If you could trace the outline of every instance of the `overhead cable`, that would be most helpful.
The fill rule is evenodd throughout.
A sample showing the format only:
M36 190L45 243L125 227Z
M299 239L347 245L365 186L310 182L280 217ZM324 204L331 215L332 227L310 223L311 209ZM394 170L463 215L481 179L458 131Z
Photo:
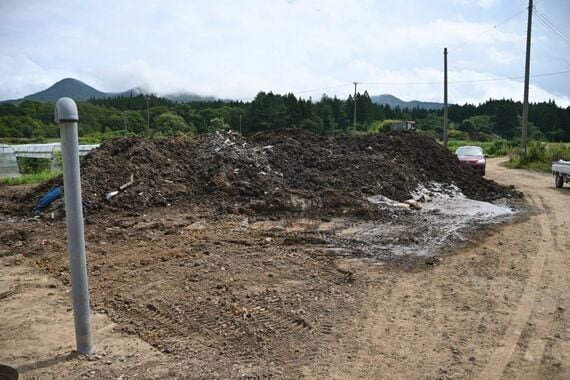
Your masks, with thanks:
M500 26L513 19L521 14L527 10L528 10L528 6L527 6L509 17L492 26L492 27L484 31L479 34L480 36L485 34L496 29ZM467 41L454 46L453 46L447 51L450 53L454 52L458 50L474 42L470 41Z
M512 76L510 77L491 78L481 79L464 80L454 81L449 81L448 84L460 84L467 83L488 82L510 80L524 79L524 76ZM440 81L434 81L432 82L359 82L360 84L367 85L440 85L444 82ZM544 73L531 75L531 77L541 77L557 75L565 74L570 73L570 69L568 70L554 72Z

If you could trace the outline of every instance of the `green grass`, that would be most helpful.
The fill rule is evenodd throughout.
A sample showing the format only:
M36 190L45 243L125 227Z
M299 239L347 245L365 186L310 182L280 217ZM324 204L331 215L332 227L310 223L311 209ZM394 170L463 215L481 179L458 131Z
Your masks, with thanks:
M43 172L22 175L21 177L9 178L0 179L0 183L10 185L31 184L44 182L49 180L61 174L61 171L41 171Z
M527 144L527 153L524 159L521 157L519 149L515 149L511 152L509 161L505 162L505 166L511 168L521 168L537 170L548 172L550 171L552 162L561 159L566 160L570 160L570 143L551 143L532 141Z

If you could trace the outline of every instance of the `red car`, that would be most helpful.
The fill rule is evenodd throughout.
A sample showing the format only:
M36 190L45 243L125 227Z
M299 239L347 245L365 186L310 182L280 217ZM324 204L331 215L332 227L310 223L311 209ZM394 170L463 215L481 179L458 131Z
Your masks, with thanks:
M460 161L464 162L472 167L482 175L485 175L486 159L482 148L475 146L462 146L457 149L455 153Z

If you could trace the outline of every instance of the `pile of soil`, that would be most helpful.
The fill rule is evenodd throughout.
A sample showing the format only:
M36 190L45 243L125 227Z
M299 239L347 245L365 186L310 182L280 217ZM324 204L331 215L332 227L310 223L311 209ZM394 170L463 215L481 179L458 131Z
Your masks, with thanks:
M106 142L87 156L81 164L83 197L91 202L90 212L113 209L140 212L149 207L200 205L222 212L250 214L284 212L334 214L364 216L375 213L376 207L365 199L369 196L379 194L398 201L409 199L412 192L421 184L426 185L432 182L457 185L469 198L488 201L517 195L512 191L478 175L430 137L412 132L404 132L359 136L323 136L301 130L289 129L260 133L247 140L234 132L202 135L196 138L182 137L151 139L136 137L119 138ZM21 204L32 204L53 186L62 184L62 178L58 177L35 188L21 199ZM132 173L135 183L107 202L104 194L118 189L130 179Z

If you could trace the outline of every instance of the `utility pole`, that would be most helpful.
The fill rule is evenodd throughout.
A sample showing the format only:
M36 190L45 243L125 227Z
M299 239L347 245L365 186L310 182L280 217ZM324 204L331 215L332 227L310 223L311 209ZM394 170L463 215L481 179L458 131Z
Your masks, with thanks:
M356 102L357 90L357 86L358 82L353 82L354 84L354 99L353 97L354 106L353 117L354 115L353 126L355 130L356 128Z
M240 135L242 135L242 116L240 113L239 118L239 127Z
M149 108L150 96L148 96L146 97L147 103L147 129L146 133L147 137L149 136L150 124L150 117Z
M126 121L126 111L123 111L123 115L124 127L125 135L129 134L128 133Z
M444 48L444 115L443 138L443 143L445 148L449 147L448 146L448 88L447 57L448 51L447 53L447 48Z
M524 90L523 105L523 123L522 127L521 148L521 156L523 159L526 157L527 149L528 123L528 111L529 103L528 105L529 87L530 65L531 32L533 4L533 0L529 0L528 13L527 35L526 44L525 74Z

